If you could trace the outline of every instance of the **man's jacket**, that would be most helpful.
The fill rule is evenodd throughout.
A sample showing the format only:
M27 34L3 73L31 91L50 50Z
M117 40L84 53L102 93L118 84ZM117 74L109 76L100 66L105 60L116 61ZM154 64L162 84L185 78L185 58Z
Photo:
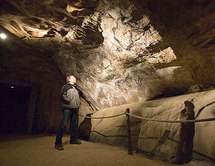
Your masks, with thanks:
M79 93L75 86L75 85L70 84L66 84L62 86L60 93L62 105L63 107L72 108L79 108L80 106L80 98Z

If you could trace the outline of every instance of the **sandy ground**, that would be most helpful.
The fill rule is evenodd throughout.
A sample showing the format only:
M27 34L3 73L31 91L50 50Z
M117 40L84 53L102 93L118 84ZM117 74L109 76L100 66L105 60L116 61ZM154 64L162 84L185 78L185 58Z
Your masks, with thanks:
M65 150L61 151L57 151L54 147L55 136L1 136L0 141L0 166L173 166L173 164L166 163L164 162L151 160L147 158L140 154L134 153L134 155L128 155L126 149L122 147L117 147L104 144L82 141L82 145L74 145L68 144L69 139L68 135L64 137L64 146ZM213 165L213 164L200 161L191 161L190 163L182 166L209 166Z

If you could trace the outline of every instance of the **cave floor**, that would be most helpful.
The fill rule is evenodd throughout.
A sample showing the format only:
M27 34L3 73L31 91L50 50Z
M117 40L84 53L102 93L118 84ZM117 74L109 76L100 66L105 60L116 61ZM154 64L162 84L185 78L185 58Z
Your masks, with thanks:
M65 136L63 140L64 144L64 151L57 151L54 147L55 136L48 136L34 135L28 136L9 135L5 136L0 136L0 165L3 166L60 166L124 166L169 166L173 165L168 163L152 160L147 158L140 154L134 153L134 155L128 155L126 149L122 147L117 147L99 143L95 143L83 141L81 145L74 145L68 144L69 140L69 136ZM192 161L188 164L184 164L184 166L192 166L201 165L208 166L208 163Z

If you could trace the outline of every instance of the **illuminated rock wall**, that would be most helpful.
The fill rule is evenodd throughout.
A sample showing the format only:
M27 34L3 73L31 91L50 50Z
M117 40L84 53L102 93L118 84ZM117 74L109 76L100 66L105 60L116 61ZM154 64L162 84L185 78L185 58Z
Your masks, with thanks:
M1 41L0 49L5 54L6 51L8 56L1 56L0 67L0 71L6 73L8 72L13 73L23 79L28 75L30 82L46 87L48 82L56 79L55 85L59 88L63 81L64 77L68 74L72 74L76 76L78 85L95 107L102 109L108 107L154 99L164 97L173 96L205 90L214 87L215 79L215 66L214 54L215 50L214 39L215 16L214 11L215 2L203 0L193 1L184 0L184 1L128 0L76 0L72 1L66 0L61 1L43 0L36 1L32 0L27 1L23 0L2 0L0 6L0 30L8 34L8 40ZM89 107L84 103L82 111L88 113ZM39 107L43 110L47 110L45 104L40 103ZM50 118L58 117L53 113ZM49 103L55 103L51 97ZM56 113L59 109L52 109ZM48 122L52 126L52 119ZM58 95L57 89L54 95ZM46 116L41 113L41 117Z
M140 117L158 120L165 120L170 121L179 120L180 116L180 112L184 107L184 100L192 101L195 106L195 115L196 119L200 119L215 118L215 90L174 97L170 97L165 99L161 99L130 104L103 109L95 113L92 117L105 117L117 115L125 112L126 108L130 108L131 113ZM179 141L179 135L180 123L169 123L149 121L136 118L131 116L131 140L134 152L137 148L140 152L144 152L150 155L155 146L154 159L169 160L176 155L177 146ZM117 117L104 119L92 119L92 124L90 140L93 141L107 143L113 145L123 146L127 147L127 118L125 114ZM195 123L194 150L193 154L194 158L203 159L209 159L204 157L204 155L214 159L215 151L215 145L214 140L215 136L213 132L215 125L214 121ZM164 144L159 145L159 141L166 130L170 131L169 137L166 139ZM202 155L197 154L198 151Z

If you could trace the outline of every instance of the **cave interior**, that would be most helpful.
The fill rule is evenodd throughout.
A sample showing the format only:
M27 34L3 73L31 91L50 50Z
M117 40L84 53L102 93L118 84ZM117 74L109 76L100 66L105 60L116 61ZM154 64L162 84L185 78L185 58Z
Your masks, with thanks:
M77 85L93 105L93 110L85 101L81 100L80 113L85 115L95 113L105 109L117 108L126 104L150 102L177 96L214 90L215 80L215 0L178 0L174 1L166 0L88 0L27 0L1 0L0 5L0 112L0 134L32 134L36 133L55 134L61 117L61 104L59 98L60 87L65 83L66 75L73 74L77 79Z

